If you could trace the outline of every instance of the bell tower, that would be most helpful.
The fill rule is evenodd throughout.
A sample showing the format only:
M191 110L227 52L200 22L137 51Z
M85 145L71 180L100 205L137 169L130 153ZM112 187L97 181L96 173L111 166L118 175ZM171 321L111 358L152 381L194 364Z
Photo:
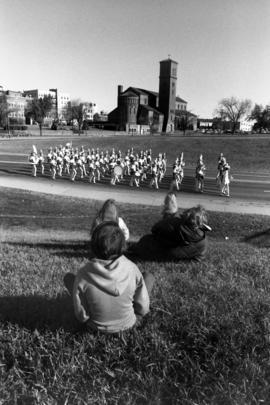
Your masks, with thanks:
M175 114L176 85L177 83L177 67L178 63L170 59L170 54L167 60L160 61L159 89L159 109L164 115L163 128L163 132L174 132Z

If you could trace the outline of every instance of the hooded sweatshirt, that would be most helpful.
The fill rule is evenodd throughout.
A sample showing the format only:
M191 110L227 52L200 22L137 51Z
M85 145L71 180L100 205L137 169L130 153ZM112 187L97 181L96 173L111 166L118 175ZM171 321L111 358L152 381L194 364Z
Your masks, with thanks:
M136 314L143 316L149 311L149 296L141 272L135 264L122 255L115 260L109 260L93 259L80 269L75 279L73 291L73 299L75 314L76 318L81 322L88 322L90 327L106 333L114 333L133 327L136 321Z

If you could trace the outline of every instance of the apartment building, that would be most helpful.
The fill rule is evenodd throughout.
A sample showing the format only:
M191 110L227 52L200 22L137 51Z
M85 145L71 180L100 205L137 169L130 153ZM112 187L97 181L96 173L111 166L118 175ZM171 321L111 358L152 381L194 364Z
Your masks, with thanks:
M67 93L59 92L59 90L57 89L51 88L53 89L45 90L34 89L32 90L24 90L24 94L29 100L42 98L45 96L50 96L52 99L52 109L50 113L47 118L49 120L66 120L66 113L70 100L70 95Z
M0 99L5 97L7 103L8 111L8 117L9 123L10 125L15 124L25 125L25 108L27 101L26 97L25 97L21 91L18 91L4 90L3 87L0 87Z

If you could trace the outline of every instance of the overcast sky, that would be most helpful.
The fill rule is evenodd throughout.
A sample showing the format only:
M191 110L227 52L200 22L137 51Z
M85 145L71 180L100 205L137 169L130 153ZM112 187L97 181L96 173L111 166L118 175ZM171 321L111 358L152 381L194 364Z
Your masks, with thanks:
M188 102L188 109L202 117L212 117L214 109L221 98L234 95L240 98L249 98L253 101L265 105L270 103L270 0L4 0L0 0L0 83L5 89L16 90L57 88L61 91L69 93L72 99L95 102L99 109L109 111L116 107L117 85L122 84L125 88L132 86L158 91L159 83L159 61L165 59L170 55L172 59L178 62L177 94Z

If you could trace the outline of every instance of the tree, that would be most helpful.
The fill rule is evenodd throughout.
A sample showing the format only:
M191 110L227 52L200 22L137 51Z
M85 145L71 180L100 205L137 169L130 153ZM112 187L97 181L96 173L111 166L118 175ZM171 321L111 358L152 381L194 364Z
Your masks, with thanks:
M38 123L40 131L40 136L42 136L42 129L44 122L45 117L49 114L52 108L52 98L50 95L46 95L42 98L36 99L34 99L30 101L26 110L27 115L32 118Z
M240 100L234 97L229 97L231 98L225 98L220 101L217 108L216 113L221 119L222 121L226 120L231 122L232 128L232 133L235 133L238 124L241 118L246 115L250 111L251 105L251 101L247 99L243 100Z
M264 109L262 105L255 104L255 105L249 117L250 120L256 120L254 127L257 130L261 133L263 129L269 129L270 127L270 112L269 108L265 107Z
M100 114L99 113L95 113L93 116L93 121L95 122L96 121L100 121Z
M86 117L85 110L85 103L83 103L78 100L75 100L69 103L67 111L68 121L73 121L74 119L77 123L78 127L78 133L80 137L80 135L84 121Z
M183 135L185 136L186 130L190 129L193 125L194 116L189 112L187 111L182 111L180 116L177 117L177 129L183 131Z

